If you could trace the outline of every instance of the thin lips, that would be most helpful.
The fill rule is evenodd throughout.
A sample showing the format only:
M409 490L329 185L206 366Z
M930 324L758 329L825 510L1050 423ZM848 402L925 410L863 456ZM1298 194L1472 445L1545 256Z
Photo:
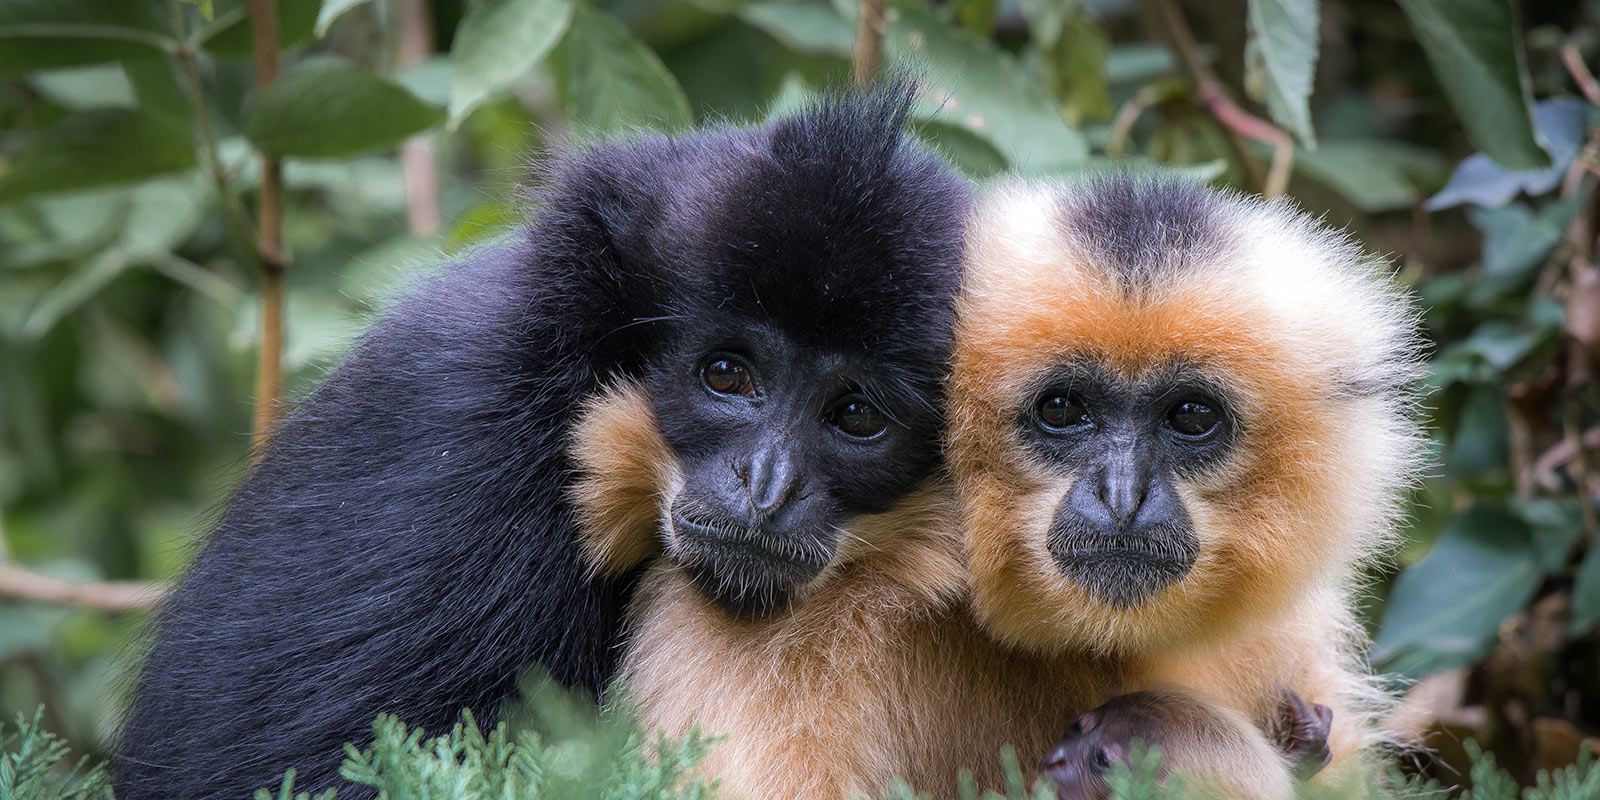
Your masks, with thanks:
M709 524L674 514L672 519L675 527L696 534L693 538L677 537L679 547L695 555L706 555L706 540L715 541L717 549L716 558L726 559L730 554L763 564L790 569L815 566L810 559L798 558L793 555L780 552L764 544L759 534L753 530L723 525Z

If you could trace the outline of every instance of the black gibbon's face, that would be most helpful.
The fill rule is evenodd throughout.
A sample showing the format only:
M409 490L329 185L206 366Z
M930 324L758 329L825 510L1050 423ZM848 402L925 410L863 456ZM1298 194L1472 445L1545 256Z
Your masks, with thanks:
M785 603L831 564L854 515L882 511L912 487L934 447L933 422L889 406L873 388L871 366L842 356L809 351L778 332L754 325L739 332L690 336L652 377L652 398L661 432L681 463L682 482L663 521L675 546L670 551L706 596L738 614L759 614Z
M1093 363L1076 362L1064 366L1042 387L1018 424L1023 442L1044 460L1077 477L1057 505L1047 535L1046 547L1063 574L1107 604L1120 608L1134 607L1185 577L1200 554L1200 541L1178 490L1179 480L1227 459L1238 431L1223 393L1179 366L1132 380Z

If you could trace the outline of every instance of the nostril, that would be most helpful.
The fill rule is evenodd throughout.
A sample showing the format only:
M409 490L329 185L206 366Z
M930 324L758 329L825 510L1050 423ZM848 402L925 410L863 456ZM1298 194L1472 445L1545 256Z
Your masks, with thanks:
M1041 767L1044 770L1058 769L1066 765L1069 759L1068 747L1064 743L1057 745L1049 751L1042 762Z

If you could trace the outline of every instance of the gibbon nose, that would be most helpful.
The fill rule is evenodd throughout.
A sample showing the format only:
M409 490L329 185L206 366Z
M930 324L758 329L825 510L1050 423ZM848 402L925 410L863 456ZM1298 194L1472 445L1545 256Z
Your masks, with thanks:
M758 518L769 518L776 513L795 495L799 485L799 472L787 448L780 446L768 446L759 450L753 455L748 467L741 476L744 480L750 505Z
M1149 471L1132 459L1118 459L1107 465L1101 473L1096 495L1117 525L1122 526L1132 520L1144 503L1150 487Z

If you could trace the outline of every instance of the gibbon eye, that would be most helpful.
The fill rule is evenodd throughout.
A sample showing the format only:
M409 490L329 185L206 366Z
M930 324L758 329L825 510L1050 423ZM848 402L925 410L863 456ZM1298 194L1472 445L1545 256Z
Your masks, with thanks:
M1111 765L1112 761L1111 755L1106 748L1101 748L1095 753L1094 762L1097 769L1103 771L1108 770Z
M827 421L844 433L855 438L868 439L876 437L887 428L887 419L874 406L859 395L851 395L843 399L832 407L826 416Z
M1196 437L1206 435L1215 430L1220 422L1220 413L1209 404L1198 401L1185 401L1173 407L1168 413L1167 421L1172 428L1183 435Z
M725 358L718 358L709 362L702 368L701 377L705 385L711 390L719 394L750 397L755 395L754 382L747 368L737 361Z
M1063 430L1088 425L1092 422L1084 406L1074 398L1064 395L1051 395L1041 399L1036 408L1037 419L1045 428L1053 430Z

